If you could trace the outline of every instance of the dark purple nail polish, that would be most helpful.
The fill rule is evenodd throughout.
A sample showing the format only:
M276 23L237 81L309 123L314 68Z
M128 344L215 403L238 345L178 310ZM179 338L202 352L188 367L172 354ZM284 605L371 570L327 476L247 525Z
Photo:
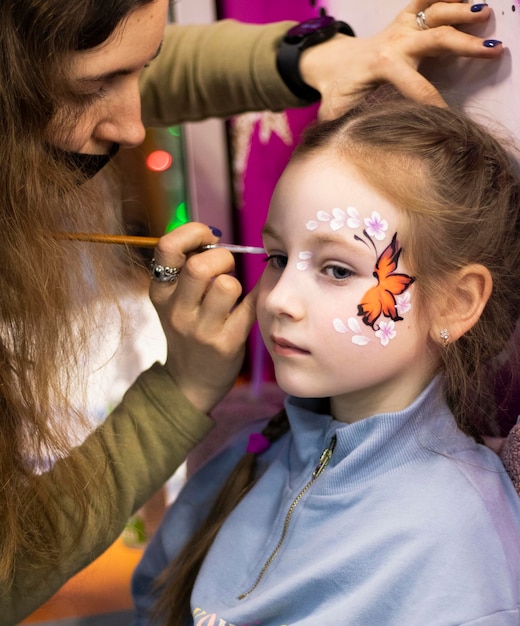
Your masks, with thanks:
M493 48L497 46L502 44L502 41L493 39L488 39L483 42L483 46L489 48Z
M476 13L482 11L483 8L489 5L486 4L488 3L478 3L480 4L475 4L471 6L470 11Z
M222 231L216 227L210 226L209 227L213 234L217 237L221 237L222 235Z

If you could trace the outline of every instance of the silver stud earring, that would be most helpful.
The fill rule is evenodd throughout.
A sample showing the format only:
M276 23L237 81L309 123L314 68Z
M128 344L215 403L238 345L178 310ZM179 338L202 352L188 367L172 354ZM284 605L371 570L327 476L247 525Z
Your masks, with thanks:
M443 328L439 333L444 347L448 346L450 337L450 334L447 328Z

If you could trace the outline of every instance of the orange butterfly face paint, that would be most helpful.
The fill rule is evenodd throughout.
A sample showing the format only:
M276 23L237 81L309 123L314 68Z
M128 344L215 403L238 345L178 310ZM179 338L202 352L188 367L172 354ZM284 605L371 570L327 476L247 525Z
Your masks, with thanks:
M399 257L401 253L397 239L397 233L395 233L390 244L386 247L377 260L375 267L374 276L378 283L367 291L358 307L358 315L362 317L363 322L375 330L379 330L377 323L381 316L387 317L395 322L403 319L398 312L396 297L404 293L415 279L405 274L396 273Z

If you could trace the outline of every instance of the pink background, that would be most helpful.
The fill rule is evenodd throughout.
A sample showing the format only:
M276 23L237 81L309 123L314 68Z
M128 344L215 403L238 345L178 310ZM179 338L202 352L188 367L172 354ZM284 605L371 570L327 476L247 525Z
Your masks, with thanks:
M316 117L317 105L301 109L287 110L287 119L294 142L289 146L273 132L265 144L260 139L260 122L256 123L251 134L250 149L246 167L237 186L240 187L238 213L238 238L242 244L261 246L261 232L267 213L271 196L277 181L289 159L302 131ZM302 21L319 15L319 10L323 3L316 6L308 0L262 0L262 2L252 3L241 0L221 0L219 13L221 18L233 18L243 22L262 23L284 20ZM253 385L261 386L262 380L272 379L271 367L256 326L252 334L250 344L250 360ZM244 255L242 262L244 287L247 292L253 287L262 272L264 265L261 257Z

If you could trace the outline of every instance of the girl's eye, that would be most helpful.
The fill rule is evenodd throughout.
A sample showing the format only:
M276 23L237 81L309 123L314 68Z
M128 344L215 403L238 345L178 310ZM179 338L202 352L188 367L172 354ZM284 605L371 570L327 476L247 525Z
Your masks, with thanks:
M265 262L275 269L278 270L284 270L287 265L287 256L280 254L271 254L266 257Z
M346 267L338 265L329 265L324 268L324 273L328 276L336 280L342 281L352 277L355 274L352 270Z

